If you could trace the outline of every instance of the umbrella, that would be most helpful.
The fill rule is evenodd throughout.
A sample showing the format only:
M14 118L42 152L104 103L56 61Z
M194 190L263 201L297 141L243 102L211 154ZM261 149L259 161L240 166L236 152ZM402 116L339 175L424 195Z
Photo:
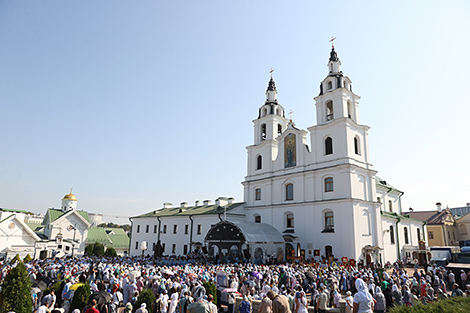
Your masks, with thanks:
M69 289L71 290L75 290L79 288L78 287L86 285L83 283L76 283L72 285L72 287L71 285Z
M40 281L36 281L33 283L33 287L37 287L38 288L42 291L44 291L47 287L47 283L45 281L41 280Z
M92 294L91 293L89 300L95 299L96 300L98 304L107 304L112 302L112 298L111 294L105 291L98 291Z
M254 271L252 272L252 276L256 278L261 280L262 278L263 280L263 275L261 273Z
M251 287L255 286L255 282L251 280L246 280L248 281L244 281L244 284L248 286L252 286Z
M164 269L163 274L171 276L175 275L173 274L175 273L169 270L165 270Z
M223 290L221 291L223 292L237 292L237 290L233 288L227 288Z
M132 271L129 274L129 278L132 280L136 279L136 278L141 276L141 273L138 271L134 271L136 270Z

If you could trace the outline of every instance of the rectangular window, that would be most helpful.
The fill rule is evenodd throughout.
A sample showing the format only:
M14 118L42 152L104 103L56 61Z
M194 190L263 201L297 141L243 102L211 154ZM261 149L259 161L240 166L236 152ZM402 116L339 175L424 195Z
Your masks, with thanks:
M293 192L293 184L287 184L285 188L286 188L286 198L284 199L289 200L293 200L294 195Z
M162 252L166 252L165 251L166 244L164 242L162 245Z
M255 200L261 200L261 190L262 189L259 188L255 189Z
M200 223L197 227L197 235L201 235L202 231L202 226Z
M429 239L434 239L433 231L428 231L428 235Z
M255 223L261 223L261 216L260 215L256 215L255 218Z
M138 241L136 241L135 248L137 251L139 247Z
M140 231L140 225L137 225L137 233L141 232Z
M153 246L152 251L155 251L156 249L156 243L153 243Z
M173 232L173 234L177 234L177 225L174 225Z
M393 209L392 202L393 201L389 200L389 211L392 212L393 212Z
M186 235L189 234L189 226L187 223L185 226L185 233Z
M185 256L188 252L188 246L186 245L184 245L183 249L183 253Z
M333 231L334 229L334 213L332 212L326 212L325 215L325 230L329 231Z
M331 177L327 177L329 178L325 178L324 182L325 186L324 185L325 191L326 192L332 192L333 190L333 178Z
M150 232L149 231L149 225L146 225L146 233Z
M166 234L167 230L167 225L164 225L163 228L163 233Z
M172 253L175 254L176 252L176 244L173 244L172 247Z
M292 214L287 214L286 218L287 218L286 222L287 222L286 224L287 228L294 228L294 215Z
M154 225L154 233L157 233L157 225Z
M66 246L66 251L69 251L70 249L70 247L68 246Z

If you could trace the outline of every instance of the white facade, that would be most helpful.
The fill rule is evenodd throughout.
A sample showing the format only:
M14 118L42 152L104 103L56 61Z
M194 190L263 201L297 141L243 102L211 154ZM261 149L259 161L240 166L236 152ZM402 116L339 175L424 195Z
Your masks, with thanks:
M296 128L294 123L285 117L284 108L278 103L276 86L272 77L269 82L265 102L259 110L257 119L253 120L254 132L254 144L247 147L247 174L243 183L245 206L237 208L237 217L256 223L266 223L275 227L286 241L285 254L320 260L321 257L339 259L346 257L357 261L383 263L395 260L406 253L417 249L417 230L425 231L422 222L401 216L400 198L403 193L380 182L370 162L368 139L369 127L359 123L359 96L353 93L351 80L341 72L341 64L333 47L328 65L328 76L320 83L320 94L315 98L316 112L316 125L309 127L307 131ZM169 215L157 217L157 210L154 215L145 214L133 219L130 255L140 255L139 246L142 239L154 244L158 238L166 245L165 254L185 254L184 246L196 242L202 243L205 235L212 225L218 222L218 216L192 215L193 222L188 217ZM202 233L191 238L180 232L189 223L202 225ZM395 242L390 242L389 226L394 226ZM177 225L177 233L173 234L173 225ZM149 227L149 232L141 233ZM151 233L155 226L156 233Z

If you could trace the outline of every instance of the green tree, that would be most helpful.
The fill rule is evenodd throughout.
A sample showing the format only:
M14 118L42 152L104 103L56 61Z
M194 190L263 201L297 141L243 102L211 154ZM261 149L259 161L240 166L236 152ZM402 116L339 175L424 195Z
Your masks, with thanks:
M32 261L32 259L30 255L28 253L23 260L24 264L25 263Z
M92 244L88 244L87 246L86 244L85 250L85 254L89 256L92 256L93 254L94 245Z
M100 243L96 242L94 244L93 251L93 255L96 256L103 256L105 251L104 249L104 245Z
M115 249L112 247L107 247L105 254L105 256L113 257L117 257L117 253Z
M77 288L77 290L75 291L69 312L71 312L76 309L79 309L81 312L87 303L88 304L91 293L90 284L86 283Z
M202 283L206 291L206 294L209 295L209 294L213 295L214 300L213 303L217 305L217 300L218 302L216 288L215 283L206 281Z
M1 286L0 297L0 312L32 312L31 285L28 273L25 265L20 261L6 276Z
M139 295L137 299L136 303L133 307L133 312L134 312L139 308L140 308L142 303L146 303L148 311L149 310L150 310L152 302L155 300L155 297L151 289L144 289Z

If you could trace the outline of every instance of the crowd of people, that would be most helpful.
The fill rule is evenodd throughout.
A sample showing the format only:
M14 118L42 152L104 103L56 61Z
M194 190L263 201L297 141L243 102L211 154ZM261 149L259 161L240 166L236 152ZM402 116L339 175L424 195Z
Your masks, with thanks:
M157 262L152 258L107 258L84 257L71 259L34 260L25 264L32 284L31 297L33 312L94 313L136 312L141 313L216 313L224 311L228 313L253 313L253 300L260 300L258 313L308 313L308 306L313 306L316 312L324 313L329 308L338 308L344 300L346 312L362 313L383 312L394 306L413 306L421 303L425 304L451 297L469 296L470 292L470 274L462 271L460 279L467 284L461 289L456 282L454 273L435 266L427 272L423 269L406 270L397 263L394 268L384 273L371 269L351 267L330 267L326 264L317 266L298 264L266 265L256 265L248 263L223 264L185 263L176 265L169 262ZM83 308L71 310L71 304L78 285L89 283L92 295L88 304ZM143 290L150 290L156 298L152 303L139 303L138 299ZM16 264L1 264L0 282ZM209 282L218 285L217 291L207 295L203 282ZM237 294L244 299L236 309L234 298ZM221 283L219 275L225 276L225 283ZM214 296L220 300L215 305Z

